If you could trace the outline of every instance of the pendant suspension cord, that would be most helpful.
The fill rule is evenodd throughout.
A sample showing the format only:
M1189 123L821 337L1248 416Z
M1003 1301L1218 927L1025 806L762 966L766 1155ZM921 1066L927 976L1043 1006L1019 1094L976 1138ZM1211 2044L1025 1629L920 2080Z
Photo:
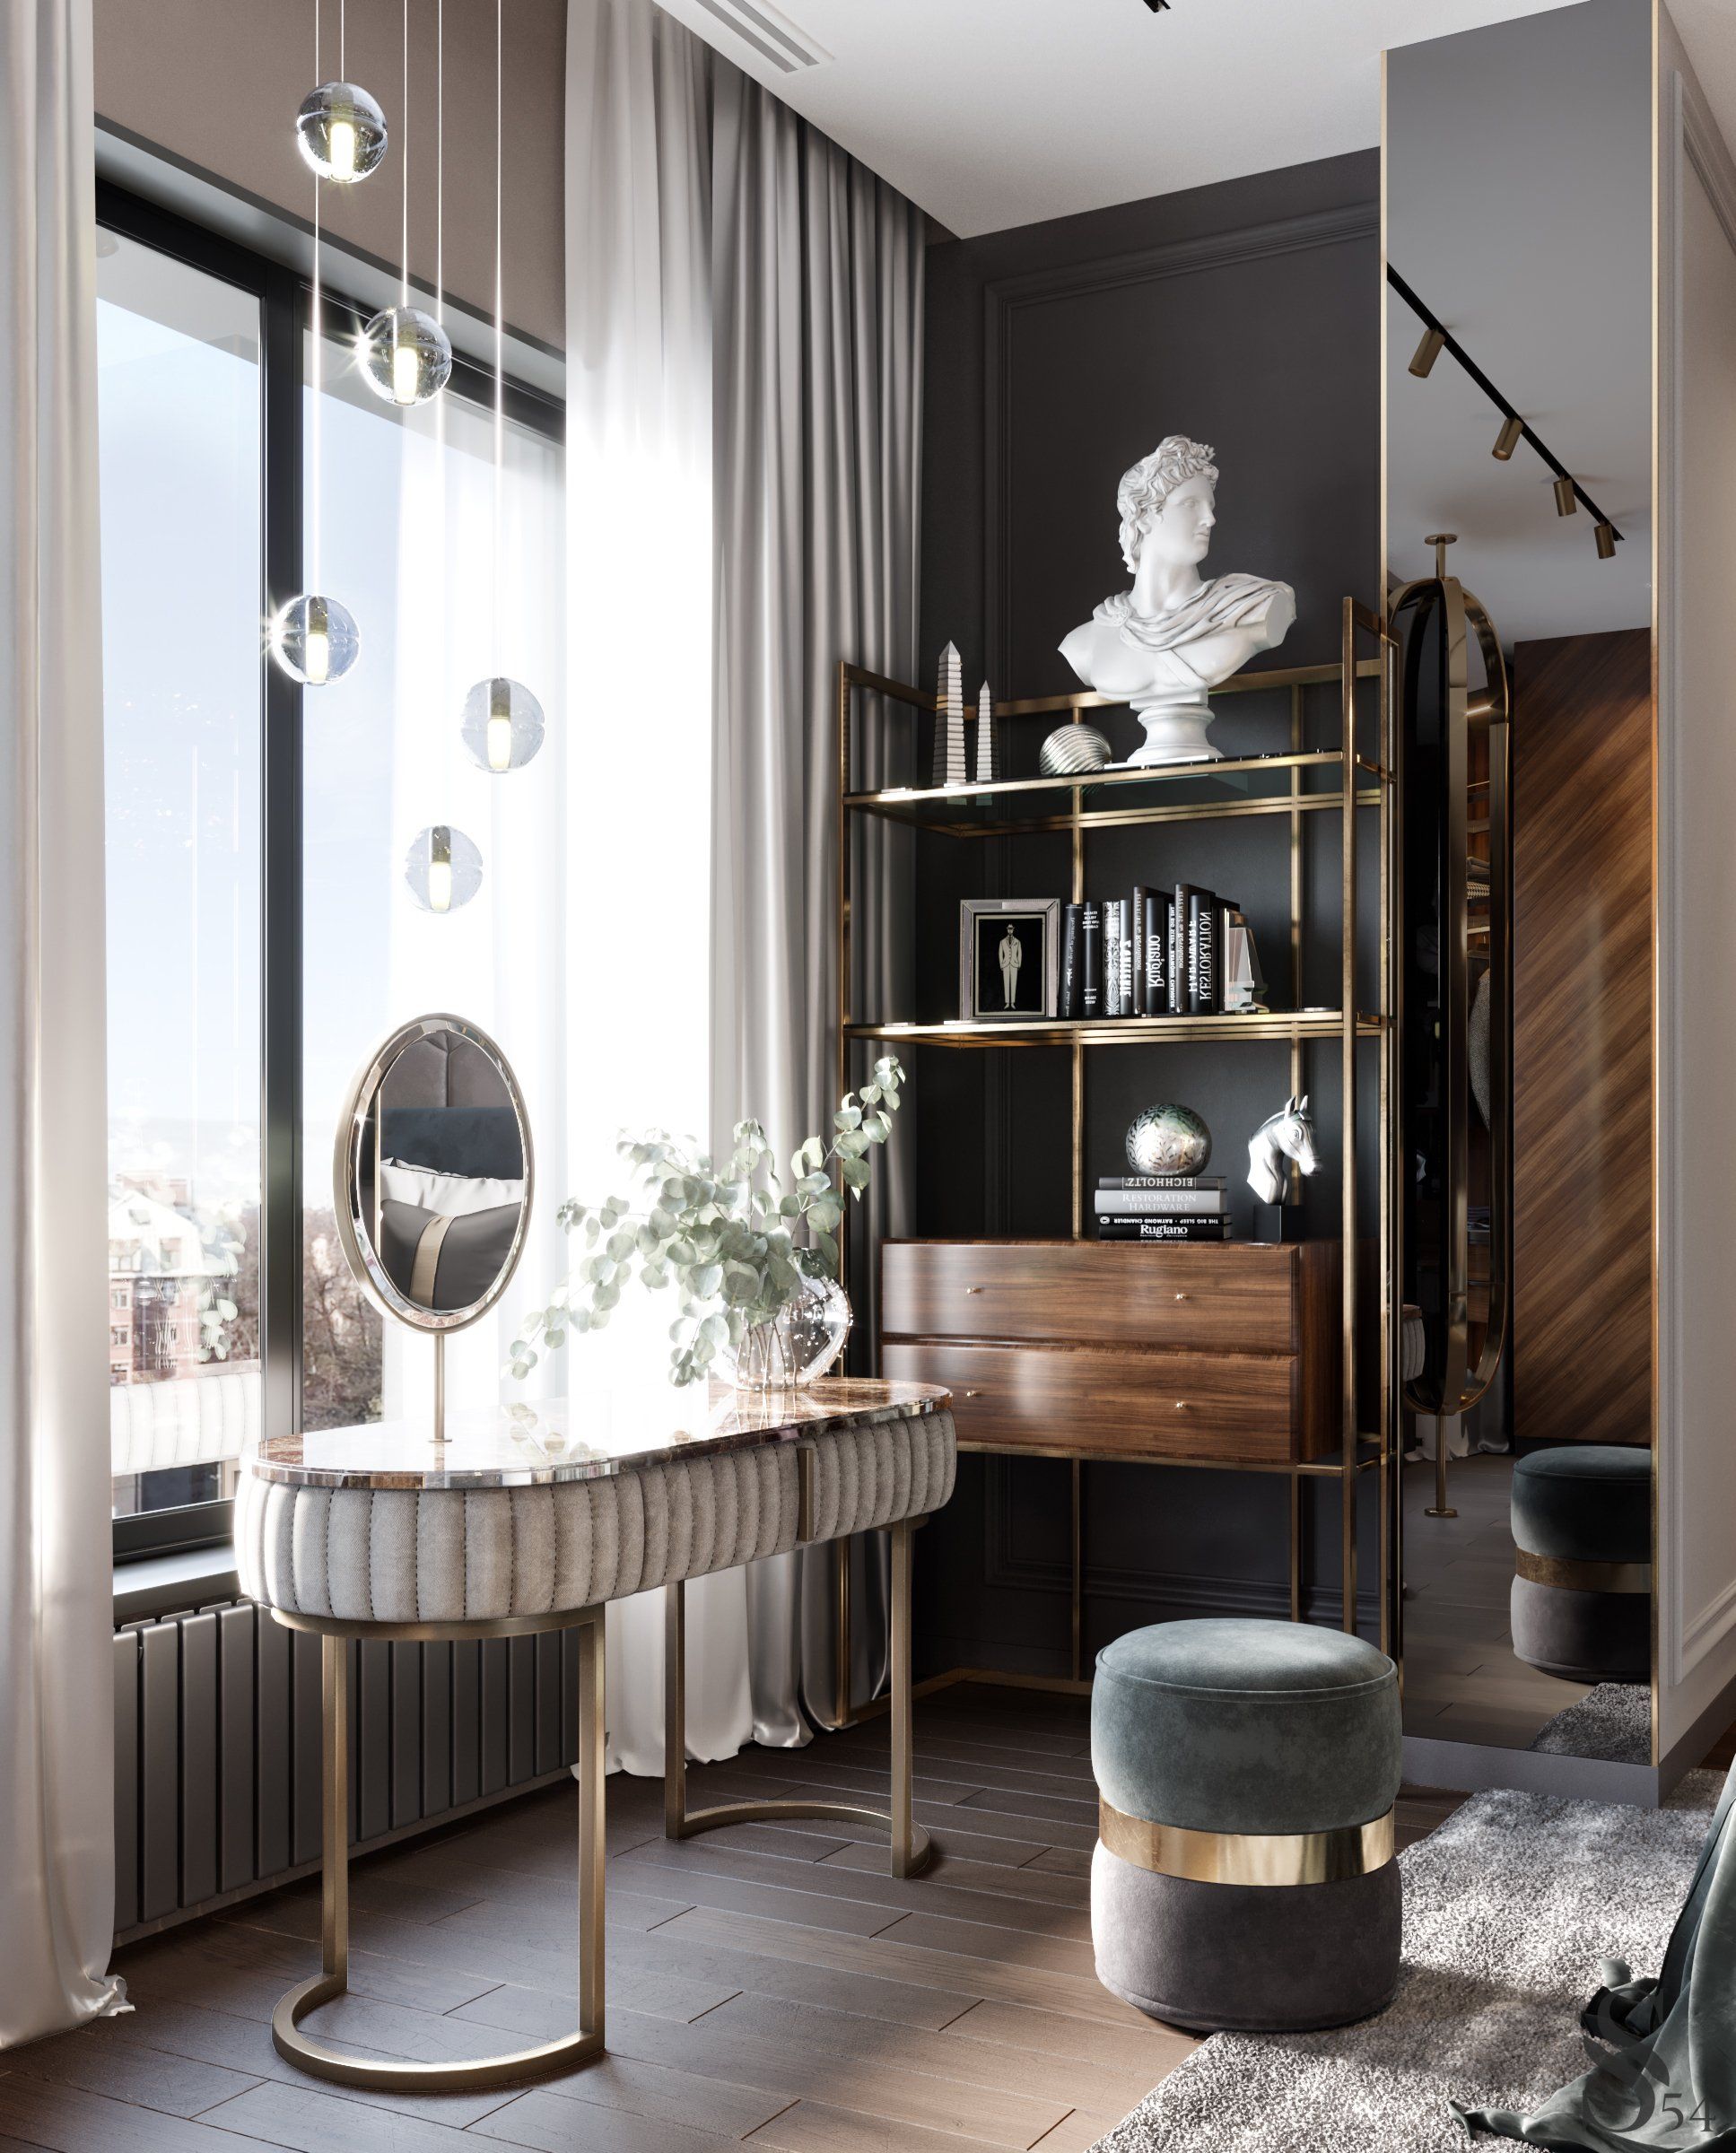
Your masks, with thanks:
M339 0L340 35L339 77L347 81L346 42L346 0Z
M446 600L449 584L449 558L448 487L445 418L447 397L443 392L434 399L434 426L441 615L446 625L442 644L441 698L450 674L452 613ZM436 0L436 222L434 314L443 329L444 319L443 188L444 185L443 22L444 0ZM442 726L442 783L449 781L453 756L452 738L456 727Z
M316 595L320 594L322 338L320 226L321 179L316 170L313 183L312 253L310 369L311 397L310 425L309 511L306 524L309 573L303 588ZM320 20L323 0L315 0L314 72L316 83L320 81ZM344 2L340 0L340 24Z
M502 649L502 564L504 434L503 278L503 0L496 0L496 161L494 337L496 374L494 425L493 610L493 665L496 675L503 671Z
M401 221L401 260L400 306L408 308L410 295L408 220L409 189L408 145L410 126L409 55L409 0L402 0L402 112L400 124Z

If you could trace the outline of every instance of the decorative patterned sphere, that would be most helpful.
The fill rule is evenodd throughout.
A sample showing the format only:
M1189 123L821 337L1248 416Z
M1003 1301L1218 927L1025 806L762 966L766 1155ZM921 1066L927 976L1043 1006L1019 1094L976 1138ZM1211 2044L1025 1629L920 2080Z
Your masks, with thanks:
M475 684L466 697L461 719L461 737L476 765L494 774L520 768L537 754L545 738L545 716L537 698L526 687L509 677L495 676Z
M426 403L444 388L451 372L453 354L447 335L435 317L414 307L393 307L378 313L366 325L359 344L362 375L375 393L394 405L406 407Z
M1108 765L1112 749L1107 737L1094 727L1081 723L1069 723L1056 729L1042 743L1039 755L1040 770L1044 775L1063 776L1104 770Z
M475 896L483 880L483 859L477 846L460 830L449 825L433 825L420 831L406 854L405 878L414 902L422 909L440 915L458 909Z
M304 686L321 686L345 676L359 658L360 638L354 619L342 603L320 595L308 593L290 600L272 621L269 634L269 649L284 671Z
M371 95L356 83L335 81L322 83L310 92L298 110L295 124L296 144L305 162L320 178L339 185L354 184L371 174L381 162L388 143L384 111Z
M1136 1174L1156 1176L1191 1176L1201 1173L1208 1162L1213 1146L1210 1132L1203 1120L1190 1108L1173 1104L1158 1104L1143 1111L1130 1126L1125 1144L1129 1164Z

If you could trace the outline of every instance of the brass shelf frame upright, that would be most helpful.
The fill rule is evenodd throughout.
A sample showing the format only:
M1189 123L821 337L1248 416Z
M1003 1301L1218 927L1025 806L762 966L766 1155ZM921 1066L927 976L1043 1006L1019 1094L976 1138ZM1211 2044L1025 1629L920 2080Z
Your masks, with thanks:
M1391 1644L1393 1452L1398 1435L1397 1151L1392 1125L1400 1015L1391 943L1398 887L1400 757L1394 638L1376 613L1348 597L1341 603L1339 655L1335 664L1243 672L1213 694L1288 693L1288 754L947 788L908 786L851 789L852 707L856 693L876 694L923 717L937 713L938 696L842 659L836 670L836 1069L838 1095L849 1087L851 1051L868 1041L978 1050L1051 1046L1070 1055L1072 1237L1084 1238L1088 1050L1182 1041L1287 1044L1291 1094L1302 1092L1305 1043L1337 1040L1340 1064L1341 1382L1336 1459L1287 1462L1160 1459L1151 1462L1287 1477L1289 1616L1303 1619L1303 1482L1338 1480L1341 1626L1356 1629L1358 1589L1357 1488L1365 1471L1377 1475L1378 1628L1383 1650ZM852 832L863 815L960 839L1051 832L1069 838L1071 901L1085 899L1086 841L1093 829L1254 816L1285 823L1289 841L1288 1010L1261 1016L1122 1018L1007 1026L858 1020L851 1003L853 954ZM1365 1428L1358 1399L1359 1207L1356 1140L1365 1103L1357 1047L1362 1039L1375 1042L1377 1399ZM1328 816L1339 823L1340 942L1337 1009L1303 1009L1307 924L1304 829ZM967 1678L1084 1693L1082 1456L1061 1448L1049 1453L1070 1462L1070 1677L1060 1678L960 1668L917 1685L917 1695ZM1358 1007L1357 932L1360 891L1358 814L1374 815L1378 952L1375 1007ZM851 1601L848 1541L836 1542L834 1580L840 1724L851 1724L881 1707L851 1704ZM1047 715L1078 723L1093 709L1126 707L1091 692L993 702L997 719ZM1339 747L1306 748L1306 690L1330 684L1339 687ZM1358 751L1357 688L1365 679L1378 682L1373 755ZM1202 800L1165 797L1176 784L1240 779L1248 797ZM1305 780L1337 770L1337 790L1311 789ZM848 1265L849 1217L840 1235L841 1269ZM1283 782L1283 791L1254 792L1261 778ZM1357 658L1368 640L1377 654Z

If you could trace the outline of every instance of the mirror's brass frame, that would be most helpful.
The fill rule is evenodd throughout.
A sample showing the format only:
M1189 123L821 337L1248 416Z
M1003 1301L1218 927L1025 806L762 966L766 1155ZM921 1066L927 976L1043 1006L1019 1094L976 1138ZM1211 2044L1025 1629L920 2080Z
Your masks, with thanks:
M510 1062L495 1042L477 1025L452 1014L423 1015L396 1028L374 1050L351 1083L336 1129L333 1167L334 1205L340 1244L354 1275L382 1310L410 1328L439 1337L467 1328L489 1312L500 1300L516 1270L526 1242L534 1195L535 1175L531 1127L522 1092ZM463 1309L448 1312L427 1310L409 1301L390 1278L366 1236L358 1230L361 1154L371 1104L393 1062L407 1046L445 1032L466 1039L485 1055L502 1077L517 1120L522 1152L524 1190L518 1228L506 1259L486 1294Z

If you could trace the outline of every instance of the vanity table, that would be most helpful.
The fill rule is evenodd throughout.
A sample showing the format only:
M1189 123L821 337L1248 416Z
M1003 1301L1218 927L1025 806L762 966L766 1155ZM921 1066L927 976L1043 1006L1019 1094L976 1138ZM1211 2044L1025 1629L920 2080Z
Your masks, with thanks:
M952 1493L956 1451L947 1390L925 1383L834 1380L782 1391L676 1390L659 1382L632 1392L600 1391L468 1421L449 1416L440 1443L424 1423L389 1422L268 1439L243 1461L234 1514L242 1590L284 1625L322 1638L322 1970L283 1996L272 2021L278 2053L326 2079L378 2088L438 2090L502 2084L589 2061L604 2053L604 1610L608 1601L661 1586L666 1593L666 1828L672 1837L778 1813L871 1822L888 1829L893 1873L914 1874L930 1849L911 1810L910 1535ZM422 1641L504 1637L571 1628L580 1634L578 2026L538 2047L457 2063L366 2061L303 2030L303 2017L346 1991L348 1938L348 1695L350 1640ZM683 1585L687 1579L877 1528L892 1531L890 1810L813 1802L737 1804L688 1813L685 1797Z

